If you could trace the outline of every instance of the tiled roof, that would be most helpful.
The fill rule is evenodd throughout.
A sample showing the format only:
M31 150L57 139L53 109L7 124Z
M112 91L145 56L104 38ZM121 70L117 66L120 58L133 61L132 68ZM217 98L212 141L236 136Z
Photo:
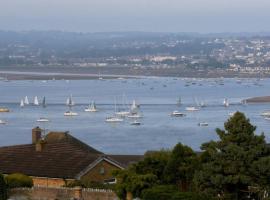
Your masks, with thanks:
M17 146L0 147L0 172L6 174L15 173L17 172L32 176L58 178L75 178L81 171L85 170L88 166L99 158L105 154L91 147L70 135L68 132L51 132L46 137L44 146L42 151L36 151L36 144L16 145ZM110 158L125 167L132 162L140 160L143 156L109 155Z

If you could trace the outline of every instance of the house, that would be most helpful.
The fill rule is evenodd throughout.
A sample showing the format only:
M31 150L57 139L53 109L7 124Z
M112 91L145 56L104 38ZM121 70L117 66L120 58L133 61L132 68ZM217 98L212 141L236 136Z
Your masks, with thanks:
M72 136L67 132L50 132L42 139L42 129L38 127L32 129L32 144L19 145L3 147L0 147L0 172L4 174L18 173L22 173L32 177L35 186L62 186L66 183L76 180L82 180L92 182L107 183L114 182L115 180L111 173L113 170L120 169L124 169L129 165L143 159L143 155L107 155L91 147Z

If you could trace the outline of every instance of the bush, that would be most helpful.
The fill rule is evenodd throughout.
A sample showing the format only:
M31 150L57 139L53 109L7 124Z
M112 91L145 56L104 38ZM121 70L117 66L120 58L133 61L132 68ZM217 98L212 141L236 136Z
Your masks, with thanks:
M148 189L143 190L142 195L142 199L145 200L166 200L171 199L172 195L178 192L177 187L173 185L159 185Z
M26 187L31 187L33 186L33 182L32 178L26 175L18 173L13 173L15 174L11 174L5 177L6 181L7 184L9 188Z
M4 179L4 177L1 173L0 176L0 200L6 200L7 198L7 187L6 183Z
M143 190L142 195L142 199L145 200L188 200L211 200L211 198L207 197L207 196L192 192L180 192L176 186L174 185L160 185L147 189Z

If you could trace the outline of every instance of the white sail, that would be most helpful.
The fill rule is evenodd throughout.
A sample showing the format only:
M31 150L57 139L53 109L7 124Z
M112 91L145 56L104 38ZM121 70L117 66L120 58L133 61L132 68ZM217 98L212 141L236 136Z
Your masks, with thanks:
M34 103L32 104L36 105L39 105L38 98L36 95L34 98Z
M25 105L29 105L29 101L27 96L25 96L24 103Z
M66 105L70 106L74 106L75 104L75 103L72 98L72 94L68 99L67 97Z
M92 101L90 105L89 103L89 106L85 108L85 112L97 112L98 110L97 111L96 105L94 101Z
M137 105L135 100L133 100L130 110L130 111L132 114L136 114L138 111L139 106Z
M223 105L226 107L230 106L229 105L228 99L225 98L223 102Z
M24 103L23 99L21 99L20 106L20 107L24 107Z

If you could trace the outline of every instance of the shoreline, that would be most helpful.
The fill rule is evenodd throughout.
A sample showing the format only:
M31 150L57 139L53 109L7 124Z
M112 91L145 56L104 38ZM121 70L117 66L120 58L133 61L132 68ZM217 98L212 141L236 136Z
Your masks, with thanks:
M262 96L260 97L254 97L246 99L246 102L249 103L270 103L270 96Z
M117 71L118 73L110 73L106 69L104 72L100 73L96 71L88 70L90 71L84 70L80 73L77 69L75 73L74 70L65 70L65 72L60 70L51 71L49 70L8 70L3 70L2 71L0 67L0 78L8 80L53 80L51 79L59 80L63 79L76 80L81 80L104 79L129 79L134 78L132 79L149 78L160 78L158 77L164 78L168 77L172 78L193 79L213 79L226 78L251 79L266 78L270 78L267 76L244 76L232 74L228 75L229 74L205 74L203 75L189 72L189 73L176 74L172 74L168 73L167 74L157 73L121 73L121 71Z

